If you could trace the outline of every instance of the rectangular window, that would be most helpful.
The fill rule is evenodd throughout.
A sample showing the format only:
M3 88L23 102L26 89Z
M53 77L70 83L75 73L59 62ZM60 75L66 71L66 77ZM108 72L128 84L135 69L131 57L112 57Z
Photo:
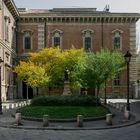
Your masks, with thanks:
M7 24L6 31L6 40L9 41L9 26Z
M119 86L120 84L120 75L117 75L114 79L113 85L115 86Z
M8 41L9 41L9 27L6 19L5 22L5 40Z
M11 75L10 77L10 72L9 68L6 68L5 75L5 81L6 85L10 85L10 81Z
M91 37L85 37L85 50L89 50L91 47Z
M31 49L31 37L28 36L24 38L24 48L27 49Z
M54 47L60 46L60 37L54 37Z

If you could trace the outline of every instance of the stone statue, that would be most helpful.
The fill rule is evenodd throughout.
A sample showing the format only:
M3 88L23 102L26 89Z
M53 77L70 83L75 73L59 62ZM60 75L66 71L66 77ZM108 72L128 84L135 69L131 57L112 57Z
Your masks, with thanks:
M68 68L66 67L64 71L64 84L63 95L71 95L72 94L70 88L69 75L70 74Z
M66 68L64 72L64 77L65 75L64 80L67 81L68 81L69 77L68 79L68 73L69 75L68 71L69 72L67 68Z

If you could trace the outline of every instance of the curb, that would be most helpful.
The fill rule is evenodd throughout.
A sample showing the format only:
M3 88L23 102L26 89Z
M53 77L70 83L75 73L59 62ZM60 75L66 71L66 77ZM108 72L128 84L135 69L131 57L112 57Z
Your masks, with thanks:
M73 127L69 127L57 126L56 128L56 126L40 127L25 126L23 125L18 126L15 122L13 122L10 124L5 124L1 122L0 123L0 127L9 128L20 129L35 130L54 130L63 131L61 130L65 131L74 130L74 131L79 130L102 130L111 129L115 129L125 127L131 126L136 124L140 123L140 120L137 120L133 121L128 121L128 124L127 122L123 124L113 125L115 126L111 125L111 126L106 125L108 126L98 127L75 127L77 126ZM137 118L136 115L135 118Z
M74 118L75 119L49 119L49 122L75 122L78 120ZM106 118L106 116L103 116L99 117L89 117L82 119L85 121L91 121L102 120ZM32 121L36 121L40 122L44 119L42 118L38 118L28 117L22 116L22 119ZM15 114L11 114L12 117L15 117ZM115 116L113 113L113 118Z
M0 127L9 128L20 129L35 130L56 130L60 131L62 130L66 131L73 130L102 130L111 129L115 129L125 127L131 126L136 124L140 123L140 120L139 120L137 121L136 121L129 123L121 125L117 125L105 127L81 127L83 128L75 127L64 127L60 126L54 127L45 127L41 126L43 127L38 127L24 126L25 125L21 126L17 126L16 124L14 125L5 125L0 123Z
M72 131L85 130L100 130L111 129L115 129L125 127L131 126L136 124L140 123L140 121L139 114L132 112L131 113L131 114L133 118L134 119L130 119L130 121L120 121L120 124L108 125L104 126L106 125L101 126L101 125L92 126L88 126L78 127L76 125L74 126L61 126L61 124L57 126L53 126L53 124L51 127L51 125L47 127L43 127L43 122L42 125L38 126L27 126L26 123L24 127L24 125L17 125L15 121L14 120L10 122L4 122L0 121L0 127L7 128L21 129L34 130L54 130L63 131L61 130L65 131L74 130ZM10 118L9 119L10 121Z

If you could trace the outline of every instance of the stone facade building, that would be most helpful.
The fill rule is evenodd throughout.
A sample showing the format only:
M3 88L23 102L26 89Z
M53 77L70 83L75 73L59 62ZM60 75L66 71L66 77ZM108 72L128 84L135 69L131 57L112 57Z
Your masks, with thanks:
M135 94L135 98L140 98L140 52L138 52L136 60L137 70L137 75L138 73L136 84L135 82L136 89Z
M28 55L29 52L36 52L45 48L56 46L60 46L61 49L69 49L72 45L76 48L82 48L86 51L90 50L94 52L100 51L103 48L107 48L112 51L117 49L125 54L127 50L130 50L132 56L130 64L130 85L132 96L134 95L135 84L137 80L136 52L136 23L140 17L139 13L110 13L107 8L105 11L97 11L96 8L56 8L49 10L45 10L41 9L37 10L33 10L24 8L17 9L14 4L12 0L1 0L0 19L2 18L3 22L0 21L0 45L1 53L0 55L4 63L2 63L2 69L1 73L2 77L2 91L3 97L10 98L10 94L13 98L18 97L23 98L27 98L27 91L33 94L32 95L36 95L36 90L29 88L21 81L18 85L18 95L12 91L7 92L6 84L6 78L3 73L7 72L6 68L11 69L14 64L10 63L13 58L25 59ZM107 93L112 93L117 95L121 95L125 96L127 91L127 80L126 71L119 75L113 80L108 83ZM4 34L8 30L4 28L6 24L10 25L9 34L9 38L16 44L12 45L10 41L8 46ZM10 13L5 16L2 9L6 9ZM4 23L6 20L6 16L10 18L7 19L11 22ZM14 51L16 46L17 51L18 52ZM9 60L9 63L7 64L6 60ZM16 32L16 36L12 34ZM13 82L15 80L9 79ZM1 31L2 28L5 31ZM12 71L9 73L12 74ZM14 41L14 37L16 38Z
M16 65L15 58L17 58L16 49L16 21L19 16L19 13L13 1L11 0L0 0L0 59L3 61L0 65L1 65L1 79L0 77L1 83L1 90L2 96L1 94L1 99L4 100L10 99L17 98L16 85L15 79L15 75L13 72L13 67Z

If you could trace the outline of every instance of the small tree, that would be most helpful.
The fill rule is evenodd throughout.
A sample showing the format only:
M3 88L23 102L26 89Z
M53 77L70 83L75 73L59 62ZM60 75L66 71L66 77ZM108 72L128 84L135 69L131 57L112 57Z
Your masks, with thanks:
M125 65L123 56L120 52L114 51L116 52L111 52L107 50L101 50L101 51L97 53L95 57L96 57L96 62L95 62L97 66L97 70L96 71L98 74L96 81L97 90L97 94L99 94L100 87L103 85L104 85L104 83L113 78L119 73L123 70Z
M98 52L95 54L91 52L85 54L85 58L81 62L80 61L76 67L74 72L73 75L75 83L81 87L92 88L96 88L97 90L97 95L99 94L100 88L104 85L105 81L107 81L111 79L124 68L124 60L122 54L118 52L112 52L112 53L107 50L100 50L102 51Z

